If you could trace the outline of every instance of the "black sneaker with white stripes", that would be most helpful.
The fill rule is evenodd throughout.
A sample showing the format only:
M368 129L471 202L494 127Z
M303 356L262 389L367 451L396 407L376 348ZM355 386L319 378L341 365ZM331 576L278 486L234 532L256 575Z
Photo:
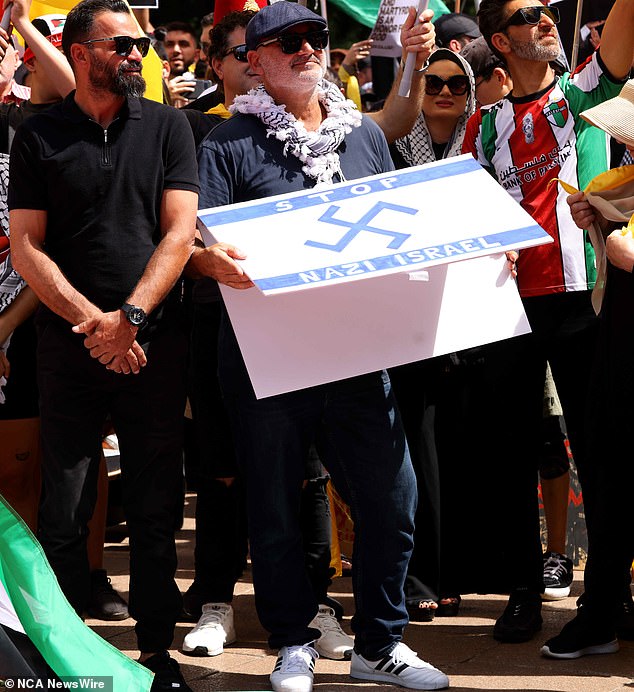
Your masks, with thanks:
M570 589L573 579L573 563L571 559L564 555L550 550L543 555L544 566L543 570L545 590L541 597L545 600L559 600L567 597L570 593Z
M449 684L448 677L430 664L420 659L416 653L403 643L399 642L392 651L381 659L376 661L369 660L353 651L352 656L350 674L353 678L372 681L392 683L406 688L420 690L435 690L447 688Z
M303 645L291 646L281 648L273 671L270 676L271 685L274 692L311 692L313 688L313 674L315 662L319 655L311 643Z

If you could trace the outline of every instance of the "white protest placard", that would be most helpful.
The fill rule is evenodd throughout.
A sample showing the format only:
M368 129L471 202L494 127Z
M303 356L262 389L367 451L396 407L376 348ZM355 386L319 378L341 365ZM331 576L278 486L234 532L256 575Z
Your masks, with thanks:
M470 156L465 156L336 185L322 190L312 190L200 211L199 217L208 229L204 242L224 241L237 246L248 255L241 264L260 290L241 291L220 287L256 394L260 398L495 341L529 331L517 290L506 266L504 252L553 241Z
M249 255L242 263L246 273L266 295L312 288L409 270L551 242L551 238L469 154L442 161L337 184L324 189L315 189L199 211L199 217L216 239L237 245ZM270 248L284 248L284 252L272 252Z
M400 30L407 17L410 5L417 6L413 0L382 0L376 22L370 36L373 41L371 54L375 56L397 58L401 57Z

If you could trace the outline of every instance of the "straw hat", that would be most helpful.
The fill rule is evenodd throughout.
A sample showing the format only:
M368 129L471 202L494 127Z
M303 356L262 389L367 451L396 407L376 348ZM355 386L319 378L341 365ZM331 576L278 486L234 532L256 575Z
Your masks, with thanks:
M582 117L588 122L596 126L627 145L634 147L634 78L625 83L619 95L581 113Z

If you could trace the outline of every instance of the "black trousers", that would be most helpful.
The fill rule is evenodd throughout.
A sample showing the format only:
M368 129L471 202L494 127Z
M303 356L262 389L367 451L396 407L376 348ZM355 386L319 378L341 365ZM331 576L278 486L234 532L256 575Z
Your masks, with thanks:
M634 414L634 367L631 356L634 345L634 322L632 310L632 274L609 266L606 292L600 320L599 346L591 383L585 426L590 461L586 483L591 483L592 492L588 497L582 480L589 548L584 578L585 584L584 607L593 620L607 627L614 627L616 617L623 612L624 597L630 597L630 570L634 556L634 533L631 529L632 521L632 490L634 486L634 465L632 457L631 427Z
M38 378L41 411L43 495L40 510L40 539L64 593L79 614L85 609L89 593L89 572L86 548L87 524L92 515L96 499L102 428L107 415L111 415L120 443L124 509L130 537L130 580L129 611L135 619L139 649L143 652L154 652L168 648L172 641L175 622L181 607L180 594L175 582L176 556L174 537L175 520L182 500L182 425L185 395L186 338L179 327L168 329L153 338L147 347L148 365L137 375L114 374L90 356L81 337L73 334L70 325L55 321L42 321L38 326Z
M539 526L537 491L543 409L543 386L547 360L550 364L562 405L573 455L576 463L586 503L586 516L592 511L594 486L584 431L584 421L593 357L597 342L598 322L590 303L590 292L583 291L534 297L522 300L533 333L488 346L485 364L487 387L491 388L497 403L492 420L492 442L487 460L491 497L498 519L500 558L511 577L512 586L543 589L543 570Z

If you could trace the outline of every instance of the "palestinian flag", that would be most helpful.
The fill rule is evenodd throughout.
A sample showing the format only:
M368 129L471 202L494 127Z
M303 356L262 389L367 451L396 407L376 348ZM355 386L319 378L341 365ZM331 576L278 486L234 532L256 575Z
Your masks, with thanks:
M26 525L0 495L0 687L6 678L37 677L41 679L98 678L112 680L111 690L118 692L149 692L152 683L153 673L129 658L85 625L65 598L40 545Z

